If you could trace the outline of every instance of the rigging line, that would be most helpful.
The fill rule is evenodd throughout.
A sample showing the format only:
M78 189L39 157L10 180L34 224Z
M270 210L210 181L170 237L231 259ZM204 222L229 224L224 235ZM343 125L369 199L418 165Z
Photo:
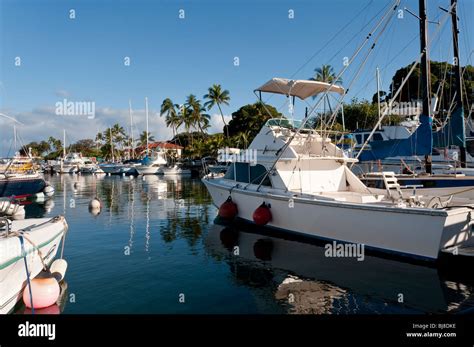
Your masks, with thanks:
M315 104L308 114L305 117L296 131L287 141L277 152L277 157L267 174L275 168L276 164L290 144L295 137L304 127L306 123L316 108L330 91L359 54L365 46L370 40L372 36L387 19L387 17L392 11L394 12L398 7L400 3L400 0L395 0L392 7L382 17L376 24L374 28L369 33L356 50L348 62L347 66L344 67L324 93L319 102ZM257 187L257 192L260 188L261 184Z
M352 80L349 87L341 98L336 108L330 118L328 123L331 123L331 128L334 123L337 116L337 112L338 112L342 105L343 100L352 86L357 80L361 73L363 68L364 67L377 44L380 38L385 31L389 24L392 23L393 16L391 16L382 28L378 33L374 40L372 45L368 51L367 50L366 56L363 61Z
M395 61L395 59L399 57L418 37L419 39L419 35L417 34L403 47L401 51L396 55L382 68L379 70L382 72L386 71L389 66ZM357 97L364 89L368 87L368 85L374 81L376 77L372 77L362 89L356 94L355 95L354 97Z
M337 84L341 77L344 73L349 67L365 46L370 40L373 34L376 33L381 25L384 24L382 28L380 33L378 33L374 40L372 47L368 51L368 55L372 51L375 46L375 42L377 42L383 32L391 21L393 17L391 16L387 18L388 14L392 11L395 12L401 0L396 0L394 5L390 8L378 22L371 32L370 31L363 42L352 56L348 63L334 79L321 98L313 107L305 100L306 104L311 108L307 115L303 121L301 129L309 118L329 93L333 86ZM341 100L343 100L350 88L345 90L345 92ZM321 119L321 127L322 127L323 122ZM326 129L321 128L321 131L323 131ZM336 109L339 110L340 106ZM368 58L366 56L365 60ZM353 77L352 81L355 79Z
M347 45L351 43L354 39L358 37L363 30L376 18L388 7L389 8L393 7L388 5L393 4L393 1L390 2L386 4L382 9L373 16L371 18L367 23L366 25L365 25L348 40L345 45L341 47L341 49L334 54L329 60L330 61L331 61L345 49Z
M350 25L363 13L367 11L365 11L373 2L373 0L370 0L355 16L338 31L315 53L304 63L292 74L290 78L292 78L305 67L318 55L332 42L333 42L336 37ZM370 21L361 29L361 31L368 25Z
M364 8L353 18L343 27L337 32L314 54L290 76L290 80L299 72L305 67L318 55L332 42L333 42L338 35L342 32L359 17L361 13L365 12L365 11L373 2L373 0L370 0ZM330 59L327 61L331 61L338 54L351 42L376 18L380 15L387 6L386 4L382 9L377 12L354 36L343 45L341 49ZM271 94L264 102L267 103L275 94Z
M414 71L416 66L420 63L421 59L425 52L421 52L418 57L416 61L412 66L409 72L402 82L398 89L396 94L391 98L388 105L385 109L374 128L372 130L368 137L357 154L355 159L358 159L363 150L371 139L376 130L380 125L385 116L387 115L389 110L392 108L393 102L401 93L402 88L407 82L410 76ZM431 38L427 44L427 47L431 47L431 44L440 31L440 27L444 26L450 11L451 11L453 6L450 6L447 13L444 17L434 36ZM353 162L351 168L354 164Z

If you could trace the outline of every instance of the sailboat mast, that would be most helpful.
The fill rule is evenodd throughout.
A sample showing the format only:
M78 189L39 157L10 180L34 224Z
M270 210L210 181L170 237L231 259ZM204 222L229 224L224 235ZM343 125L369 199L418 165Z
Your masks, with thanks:
M421 84L423 105L422 108L422 115L427 116L431 118L431 109L430 105L431 101L430 84L429 53L427 42L428 42L428 25L426 9L426 0L419 0L420 33L420 50L422 54L421 61ZM432 172L432 159L431 154L427 154L429 155L425 155L425 165L426 173L431 174Z
M63 130L63 158L67 157L66 156L66 132L64 128Z
M111 152L112 158L112 162L115 162L114 155L113 141L112 138L112 129L110 126L109 130L110 140Z
M17 136L16 125L13 125L14 135L14 150L16 153L17 149Z
M146 120L146 153L148 157L149 151L149 140L148 142L149 136L149 132L148 115L148 100L146 96L145 98L145 102Z
M460 116L460 120L459 124L462 128L462 132L463 136L462 140L463 144L460 146L460 155L461 167L466 168L466 156L465 133L465 128L463 112L462 107L463 109L462 99L463 101L462 92L462 73L459 54L458 34L459 34L458 26L457 7L457 0L451 0L452 31L453 39L454 68L455 86L456 93L455 98L456 111L457 110L461 109Z
M382 126L380 122L381 116L381 112L380 93L380 74L378 66L376 69L376 76L377 92L377 96L378 114L378 120L380 124L379 127L380 130Z
M130 153L132 153L128 156L131 158L134 158L134 149L133 130L133 121L131 105L131 100L129 100L129 107L130 125Z

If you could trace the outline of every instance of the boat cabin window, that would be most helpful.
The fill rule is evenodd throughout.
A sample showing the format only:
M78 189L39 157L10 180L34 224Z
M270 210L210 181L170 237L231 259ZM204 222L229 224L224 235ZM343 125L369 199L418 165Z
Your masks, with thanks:
M232 163L226 173L224 178L237 181L237 182L257 184L261 184L264 186L271 186L270 176L266 175L267 169L262 165L258 164L253 166L248 163Z
M294 120L283 118L272 118L274 119L269 119L266 123L267 126L276 126L291 129L297 129L302 125L302 121L300 120ZM310 128L305 124L304 128L302 129L309 130L313 130Z
M361 134L357 134L355 135L356 139L356 141L358 144L362 144L366 142L370 135L370 133L365 133ZM375 132L377 133L374 133L370 141L370 142L375 141L383 141L383 137L381 133Z
M383 138L381 134L379 133L374 133L373 138L372 136L372 141L383 141Z

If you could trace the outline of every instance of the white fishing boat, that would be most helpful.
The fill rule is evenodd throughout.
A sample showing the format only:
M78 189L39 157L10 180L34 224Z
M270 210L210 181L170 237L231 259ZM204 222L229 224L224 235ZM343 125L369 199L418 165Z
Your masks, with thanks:
M215 205L221 207L227 202L236 204L238 218L244 221L317 238L346 243L364 244L366 248L426 260L436 260L441 250L456 246L462 246L472 242L471 216L474 205L461 202L455 198L445 199L438 197L412 196L406 198L399 193L395 184L384 194L373 193L347 166L357 160L345 156L342 150L335 145L328 136L323 136L312 129L304 128L305 121L277 120L271 119L262 128L247 150L256 152L256 163L238 162L232 164L224 177L204 176L203 181L211 195ZM256 91L287 95L303 99L325 92L345 93L342 87L321 82L275 78L260 87Z
M154 151L150 153L150 156L147 155L142 161L142 164L135 166L135 168L139 175L144 175L163 174L163 169L167 166L167 161L165 157L165 153L162 151Z
M81 154L79 153L68 153L64 158L60 159L59 163L53 166L53 170L57 173L78 173L80 170L84 165L84 161Z
M191 174L191 170L184 168L181 165L177 164L173 165L175 166L167 167L169 166L164 167L161 169L162 173L166 176L190 176Z
M58 162L52 166L53 171L57 173L76 173L80 172L80 170L84 165L84 160L81 153L77 153L73 152L66 154L66 133L63 129L63 154L62 158L60 158Z
M96 162L88 158L84 158L84 165L80 168L80 172L83 174L100 174L104 173L104 172Z
M5 314L10 312L22 297L22 293L27 283L27 274L31 280L40 273L43 268L43 263L47 266L52 262L56 255L62 238L68 227L65 218L60 215L51 219L45 218L18 220L9 221L5 218L0 219L0 259L0 313Z

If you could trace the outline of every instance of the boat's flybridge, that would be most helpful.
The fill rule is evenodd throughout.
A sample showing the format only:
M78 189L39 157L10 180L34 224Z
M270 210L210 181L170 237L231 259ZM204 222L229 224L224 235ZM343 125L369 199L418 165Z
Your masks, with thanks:
M308 126L304 120L297 120L285 118L272 118L267 121L252 142L248 149L256 155L256 165L241 162L233 163L224 177L229 183L250 189L255 185L260 190L278 190L290 195L295 194L309 197L316 194L320 197L325 196L331 199L343 201L374 202L381 200L382 196L371 194L370 190L349 170L346 164L355 160L345 156L342 150L332 142L329 136L322 136L314 129ZM333 86L324 82L301 80L291 80L279 78L274 78L256 90L260 93L265 92L287 95L289 97L297 97L303 100L311 96L330 91L344 94L344 89L339 86Z

